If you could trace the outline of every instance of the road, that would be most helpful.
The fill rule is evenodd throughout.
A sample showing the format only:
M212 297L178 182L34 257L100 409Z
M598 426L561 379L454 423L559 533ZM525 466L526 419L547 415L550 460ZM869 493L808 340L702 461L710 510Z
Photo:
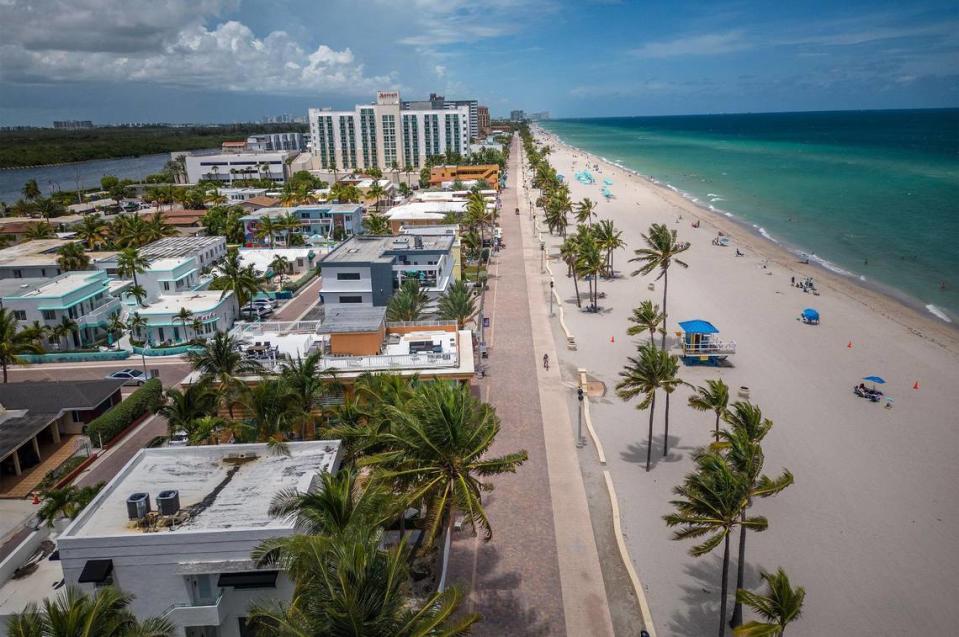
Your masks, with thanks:
M294 321L298 320L319 302L319 291L321 286L322 278L318 276L312 281L295 296L276 312L270 320L281 321Z

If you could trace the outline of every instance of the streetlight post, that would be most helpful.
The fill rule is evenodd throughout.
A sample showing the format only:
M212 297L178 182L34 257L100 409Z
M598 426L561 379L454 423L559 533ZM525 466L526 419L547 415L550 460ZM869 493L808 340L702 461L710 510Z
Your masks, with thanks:
M582 434L583 408L584 394L582 386L577 388L578 410L578 417L577 440L576 446L579 448L583 447L585 443Z
M549 296L550 300L550 316L554 316L553 309L554 285L554 281L550 279L550 292Z
M540 240L541 258L541 273L545 272L545 242Z

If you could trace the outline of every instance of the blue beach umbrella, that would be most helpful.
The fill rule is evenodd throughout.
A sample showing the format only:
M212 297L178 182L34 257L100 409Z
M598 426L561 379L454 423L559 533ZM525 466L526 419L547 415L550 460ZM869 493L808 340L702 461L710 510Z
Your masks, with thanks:
M884 379L878 376L867 376L862 379L862 380L872 382L878 384L885 384L885 383Z
M820 318L819 312L812 308L807 308L802 311L802 317L808 322L819 322Z

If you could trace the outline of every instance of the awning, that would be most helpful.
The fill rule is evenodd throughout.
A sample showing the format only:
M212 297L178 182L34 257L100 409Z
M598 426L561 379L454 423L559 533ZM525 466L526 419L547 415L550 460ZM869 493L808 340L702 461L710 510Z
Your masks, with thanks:
M685 333L706 334L714 334L720 331L709 322L704 320L697 319L678 323L680 327Z
M114 567L111 559L103 560L91 560L86 562L77 583L104 583L112 573Z
M250 572L223 573L218 577L217 587L232 587L237 589L252 588L274 588L278 571L254 571Z

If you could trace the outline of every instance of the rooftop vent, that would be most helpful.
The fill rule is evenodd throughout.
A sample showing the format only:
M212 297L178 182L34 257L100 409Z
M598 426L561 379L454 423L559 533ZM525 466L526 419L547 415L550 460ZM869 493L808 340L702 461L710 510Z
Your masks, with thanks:
M126 500L128 516L129 520L140 520L146 517L151 510L149 493L132 493Z
M159 514L165 516L174 515L178 513L180 508L179 498L177 490L164 490L159 493L157 497L157 503Z

